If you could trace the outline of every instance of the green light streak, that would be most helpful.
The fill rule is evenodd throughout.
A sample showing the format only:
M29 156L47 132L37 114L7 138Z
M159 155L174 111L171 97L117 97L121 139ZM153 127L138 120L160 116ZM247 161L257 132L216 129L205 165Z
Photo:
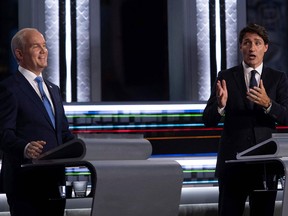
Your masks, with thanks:
M91 175L91 173L89 172L75 172L71 173L66 173L66 176L73 176L86 175Z

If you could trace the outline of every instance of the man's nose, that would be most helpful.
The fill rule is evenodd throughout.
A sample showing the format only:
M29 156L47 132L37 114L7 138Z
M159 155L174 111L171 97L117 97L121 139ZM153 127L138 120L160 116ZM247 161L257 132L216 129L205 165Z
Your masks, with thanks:
M252 43L251 42L250 50L253 51L255 50L256 46L256 44Z
M41 47L41 52L45 53L46 52L48 51L47 47Z

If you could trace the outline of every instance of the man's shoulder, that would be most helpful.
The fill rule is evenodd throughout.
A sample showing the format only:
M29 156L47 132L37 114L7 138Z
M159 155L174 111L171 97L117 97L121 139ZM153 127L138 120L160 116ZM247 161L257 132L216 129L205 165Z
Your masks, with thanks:
M228 68L224 70L222 70L222 72L227 73L232 72L230 71L235 71L242 70L243 69L242 65L238 65L236 66L235 66Z
M243 71L243 69L241 65L236 66L232 67L231 67L227 69L221 70L219 73L219 75L225 76L229 76L236 72Z
M12 74L6 77L5 78L0 80L0 86L5 87L10 87L10 88L16 85L17 86L18 81L16 81L20 78L18 78L18 74L14 73L16 74Z
M264 66L263 69L264 74L266 72L267 73L269 72L272 73L270 72L280 74L286 73L285 72L278 69L273 68L268 66Z

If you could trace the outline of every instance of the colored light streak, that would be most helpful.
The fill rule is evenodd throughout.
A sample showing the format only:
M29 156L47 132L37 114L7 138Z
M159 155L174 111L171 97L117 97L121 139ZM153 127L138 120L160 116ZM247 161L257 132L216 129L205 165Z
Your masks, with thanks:
M218 184L218 181L216 180L197 180L193 181L183 181L184 186L185 185L192 184Z
M218 135L214 135L216 136L185 136L169 137L147 137L148 140L165 140L180 139L217 139L221 137Z
M173 159L178 158L193 158L202 157L200 158L209 157L215 157L218 155L215 153L211 152L209 153L201 153L185 154L162 154L152 155L151 158L155 158L159 159L164 158L164 159L168 157L169 158Z
M195 131L199 130L206 131L210 130L207 128L204 128L200 129L142 129L134 130L130 129L114 130L78 130L73 132L76 133L148 133L161 132L159 133L166 132L182 132ZM221 128L217 129L214 130L224 130ZM205 137L207 137L206 135Z
M148 118L155 117L159 118L170 117L201 117L204 115L202 114L194 114L196 113L190 114L183 114L179 113L175 114L96 114L98 113L91 114L91 110L89 113L90 114L82 114L84 113L78 114L73 114L67 113L67 118Z
M74 129L114 129L133 128L133 129L140 128L159 128L163 127L167 128L182 127L204 127L204 124L202 123L192 123L190 124L144 124L136 125L138 124L132 125L128 125L130 124L124 125L93 125L75 126L71 126L69 127L73 130Z
M89 172L75 172L69 173L71 172L66 172L66 176L80 176L87 175L91 175L91 173Z
M151 113L156 112L175 111L179 112L179 111L183 112L183 110L190 110L201 112L203 111L206 105L207 104L133 104L129 105L123 104L124 105L119 104L107 105L68 105L64 105L64 107L66 114L77 112L84 112L86 113L92 111L99 111L104 112L106 111L113 112L134 113L132 112L141 113Z

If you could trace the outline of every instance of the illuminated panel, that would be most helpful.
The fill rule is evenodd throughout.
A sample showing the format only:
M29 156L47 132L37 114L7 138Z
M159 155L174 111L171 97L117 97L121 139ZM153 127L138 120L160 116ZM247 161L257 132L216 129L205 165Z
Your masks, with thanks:
M77 24L76 26L77 30L77 102L85 102L90 101L90 64L90 35L89 22L90 18L89 9L89 0L76 0L77 18L76 20ZM93 10L94 12L94 7Z
M202 103L196 104L106 104L79 104L69 104L65 105L65 111L69 122L70 128L75 134L82 134L86 133L93 134L119 134L124 135L139 134L151 142L153 149L152 155L163 155L167 156L172 155L192 156L199 155L205 156L210 155L216 155L218 144L222 130L223 124L221 121L217 127L211 128L205 127L202 120L203 110L207 104ZM280 133L287 131L287 127L283 126L276 127Z
M153 147L152 155L190 155L201 154L205 155L217 152L218 141L222 129L221 124L216 128L206 128L203 123L202 118L202 114L205 104L137 104L93 105L86 104L80 105L74 105L70 104L65 106L65 111L70 125L70 129L75 133L106 134L139 134L150 141Z
M211 71L210 62L210 46L209 42L210 40L209 17L209 1L207 0L197 0L196 2L197 14L197 55L199 68L198 69L198 75L199 79L197 84L199 85L198 96L199 94L199 100L200 100L204 101L208 99L210 94L210 69Z
M91 174L88 168L84 167L80 167L76 166L78 167L67 167L65 168L66 172L66 176L68 181L70 180L70 181L87 180L88 180L88 176L89 178ZM78 179L80 178L82 177L82 179Z
M226 35L226 50L227 60L226 60L228 69L229 68L239 64L238 57L238 33L237 26L239 23L237 19L237 13L238 15L237 6L237 1L235 0L225 0L225 15Z
M216 160L216 156L211 156L207 157L203 156L185 157L153 157L148 160L168 160L174 160L178 162L181 166L183 170L183 185L194 186L192 187L203 186L218 186L218 181L215 175Z
M49 51L48 60L49 63L45 73L45 77L50 81L59 86L60 81L59 80L59 26L59 4L55 3L55 0L45 0L45 37L47 45L48 51Z
M188 185L193 185L197 186L202 185L208 186L208 185L212 186L216 186L218 183L217 179L215 177L216 157L192 157L194 158L186 159L177 159L176 161L181 165L183 170L184 176L183 184Z
M68 118L73 125L71 125L71 130L86 130L83 132L101 132L99 130L111 132L111 130L122 132L142 132L168 131L170 130L174 131L179 130L192 130L193 128L199 130L206 130L202 121L202 112L204 108L204 104L162 104L148 105L142 104L144 105L84 105L82 106L74 105L65 106L65 111ZM99 125L99 121L103 123Z
M86 167L80 166L76 166L74 167L65 167L65 171L66 179L67 182L80 181L86 181L88 182L87 189L88 195L90 191L92 183L91 178L91 174L90 170ZM71 195L74 196L76 195Z

